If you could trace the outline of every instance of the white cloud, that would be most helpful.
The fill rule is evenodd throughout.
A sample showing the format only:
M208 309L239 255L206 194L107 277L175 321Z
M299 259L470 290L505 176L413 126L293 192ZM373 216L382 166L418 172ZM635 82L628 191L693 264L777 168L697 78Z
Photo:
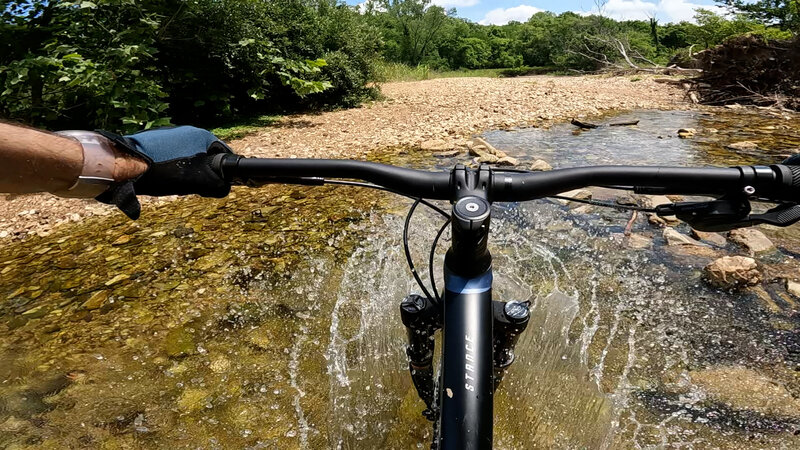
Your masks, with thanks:
M500 8L489 11L479 23L485 25L493 24L494 25L503 25L512 21L525 22L533 15L544 10L539 8L523 4L515 7L507 8Z
M432 0L431 4L446 8L457 7L466 7L473 6L479 3L479 0ZM367 11L369 0L364 0L364 1L355 5L356 9L359 13L363 14ZM384 11L387 10L377 3L373 3L372 6L376 11Z
M433 0L432 4L444 7L466 7L473 6L479 3L479 0Z
M609 0L602 12L604 16L613 18L619 20L647 20L651 17L656 17L661 23L687 21L693 22L693 18L696 9L701 8L707 9L715 12L719 14L726 14L726 9L715 5L703 5L684 0L660 0L656 2L641 0ZM589 13L597 13L596 7ZM579 14L587 14L584 12L579 12Z

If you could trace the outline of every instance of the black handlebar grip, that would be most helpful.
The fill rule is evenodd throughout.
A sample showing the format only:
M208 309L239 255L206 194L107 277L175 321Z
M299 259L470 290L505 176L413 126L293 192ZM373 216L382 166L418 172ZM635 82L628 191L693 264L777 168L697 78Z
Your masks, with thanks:
M786 161L795 163L791 165L784 164L772 166L778 175L780 186L775 192L776 199L800 203L800 158L793 157Z

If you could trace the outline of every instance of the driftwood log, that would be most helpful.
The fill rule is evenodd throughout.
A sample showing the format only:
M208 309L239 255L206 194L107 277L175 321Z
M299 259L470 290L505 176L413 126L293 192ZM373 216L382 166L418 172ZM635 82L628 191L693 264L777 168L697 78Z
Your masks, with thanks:
M628 121L611 123L607 126L613 126L611 127L618 126L633 126L638 125L639 121L638 119L636 120Z
M582 129L595 129L600 127L601 125L591 123L587 122L583 122L573 118L570 123ZM637 118L637 120L618 122L608 124L608 126L631 126L638 125L639 121Z
M577 120L573 118L571 121L571 124L583 129L593 129L598 128L598 125L586 122L582 122Z

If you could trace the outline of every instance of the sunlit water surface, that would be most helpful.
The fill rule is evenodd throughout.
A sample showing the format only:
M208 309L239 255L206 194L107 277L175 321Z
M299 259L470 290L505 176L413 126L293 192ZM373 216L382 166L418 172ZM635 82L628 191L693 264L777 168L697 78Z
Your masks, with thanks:
M45 237L3 245L0 258L0 448L427 448L433 432L409 378L398 306L404 295L418 290L408 272L402 250L401 232L407 201L350 188L272 187L259 190L238 189L225 200L183 199L145 212L137 224L118 218L96 218ZM632 230L653 240L649 249L630 249L621 242L629 212L570 206L545 200L523 204L495 205L491 241L495 271L495 299L532 300L532 319L517 348L517 359L497 393L495 404L495 448L797 448L800 443L800 385L797 378L800 349L796 301L773 283L763 287L772 303L752 292L726 293L710 289L701 279L701 268L711 259L674 252L665 246L658 230L639 217ZM760 129L788 125L786 118L732 114L709 116L694 112L641 111L617 117L595 118L598 124L638 117L639 127L601 128L575 136L571 125L487 133L487 140L524 161L542 157L556 167L622 163L679 165L773 163L785 149L800 145L797 128ZM411 247L422 272L427 273L427 253L441 219L433 213L420 212L413 221ZM719 142L753 139L769 131L782 146L750 154L727 152ZM764 264L794 265L796 235L776 235L781 250L765 257ZM412 153L392 161L417 167L448 166L470 158L435 160ZM675 130L718 128L717 134L700 132L695 140L678 140ZM447 239L438 250L440 265Z

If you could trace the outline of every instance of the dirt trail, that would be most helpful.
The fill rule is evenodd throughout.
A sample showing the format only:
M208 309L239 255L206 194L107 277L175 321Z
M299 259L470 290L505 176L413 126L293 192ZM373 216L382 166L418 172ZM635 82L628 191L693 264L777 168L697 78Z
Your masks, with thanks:
M256 134L231 142L233 149L246 156L297 157L363 158L370 152L383 149L389 150L435 142L436 146L455 146L473 134L490 129L517 126L539 126L574 117L594 114L611 109L664 108L687 108L683 92L666 84L655 83L648 77L632 82L630 77L562 77L536 76L516 78L455 78L386 84L381 87L385 99L347 110L290 116ZM54 226L90 215L119 213L111 207L87 200L62 199L47 195L26 195L0 199L0 239L23 238L29 234L48 234Z

